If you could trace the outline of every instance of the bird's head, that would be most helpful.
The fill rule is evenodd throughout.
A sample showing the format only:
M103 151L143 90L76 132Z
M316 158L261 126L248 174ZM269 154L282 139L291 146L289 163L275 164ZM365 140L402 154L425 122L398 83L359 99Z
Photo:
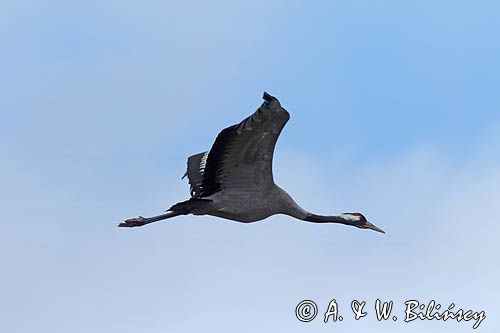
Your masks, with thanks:
M370 229L378 232L385 233L384 231L368 221L363 214L362 214L358 212L355 212L351 213L342 213L343 217L350 221L348 223L356 227L364 229Z

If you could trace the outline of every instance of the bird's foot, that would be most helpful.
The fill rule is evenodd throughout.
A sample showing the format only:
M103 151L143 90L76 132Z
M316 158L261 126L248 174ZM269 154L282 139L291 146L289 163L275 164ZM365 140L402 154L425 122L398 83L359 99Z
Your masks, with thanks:
M118 227L136 227L144 225L146 220L144 217L140 216L139 217L133 218L128 219L118 225Z

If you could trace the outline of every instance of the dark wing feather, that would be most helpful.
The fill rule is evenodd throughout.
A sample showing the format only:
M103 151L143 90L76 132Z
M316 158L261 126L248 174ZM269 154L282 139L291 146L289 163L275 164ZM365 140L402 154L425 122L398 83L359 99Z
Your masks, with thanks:
M203 175L208 154L208 152L201 152L203 153L196 154L189 157L187 163L187 170L182 178L188 176L190 187L192 197L197 197L201 191L201 187L203 179Z
M205 197L223 189L229 189L234 191L255 192L261 191L264 186L273 184L272 161L275 145L281 131L290 117L288 112L282 107L276 98L264 92L264 102L258 110L238 124L229 127L221 131L217 137L208 155L204 171L200 192L197 192L197 197Z

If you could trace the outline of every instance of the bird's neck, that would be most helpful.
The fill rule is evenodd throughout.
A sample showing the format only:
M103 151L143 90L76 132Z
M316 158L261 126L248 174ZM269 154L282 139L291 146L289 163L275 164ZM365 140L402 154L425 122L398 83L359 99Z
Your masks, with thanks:
M315 223L338 223L348 225L355 225L355 221L347 216L343 214L335 215L323 216L325 215L318 215L310 213L308 213L302 220Z
M277 204L280 208L280 213L282 213L294 217L298 219L304 219L309 213L297 204L286 191L280 188L279 186L275 185L275 191L274 196L280 199Z
M305 210L301 207L289 196L287 192L276 186L277 190L280 192L279 195L283 209L282 213L296 218L302 220L310 222L319 223L337 223L349 225L356 225L356 221L353 220L351 216L344 214L332 215L328 216L320 215L313 214Z

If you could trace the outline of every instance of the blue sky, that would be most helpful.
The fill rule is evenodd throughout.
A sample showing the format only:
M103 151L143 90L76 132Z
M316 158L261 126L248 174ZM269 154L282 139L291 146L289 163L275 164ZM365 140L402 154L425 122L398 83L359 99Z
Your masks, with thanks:
M0 235L2 271L0 314L2 331L35 332L255 332L300 332L345 331L470 332L473 323L441 322L376 322L372 311L365 320L354 321L348 312L351 299L366 300L370 306L376 298L394 301L398 317L404 311L403 301L417 299L486 312L487 317L478 330L489 333L500 329L496 296L500 277L496 247L500 212L500 43L500 4L496 1L336 1L332 2L264 1L235 2L111 1L4 1L0 3L0 119L2 126L0 146L2 185L0 192L3 231ZM259 107L264 89L279 98L292 117L279 140L275 156L275 180L305 208L322 214L359 210L386 231L386 235L335 225L313 225L279 215L249 226L209 217L187 216L133 230L118 229L115 224L130 216L156 214L188 196L188 187L182 177L187 156L207 150L221 129L239 121ZM306 298L316 300L321 312L334 297L347 318L340 324L302 323L294 318L295 304Z

